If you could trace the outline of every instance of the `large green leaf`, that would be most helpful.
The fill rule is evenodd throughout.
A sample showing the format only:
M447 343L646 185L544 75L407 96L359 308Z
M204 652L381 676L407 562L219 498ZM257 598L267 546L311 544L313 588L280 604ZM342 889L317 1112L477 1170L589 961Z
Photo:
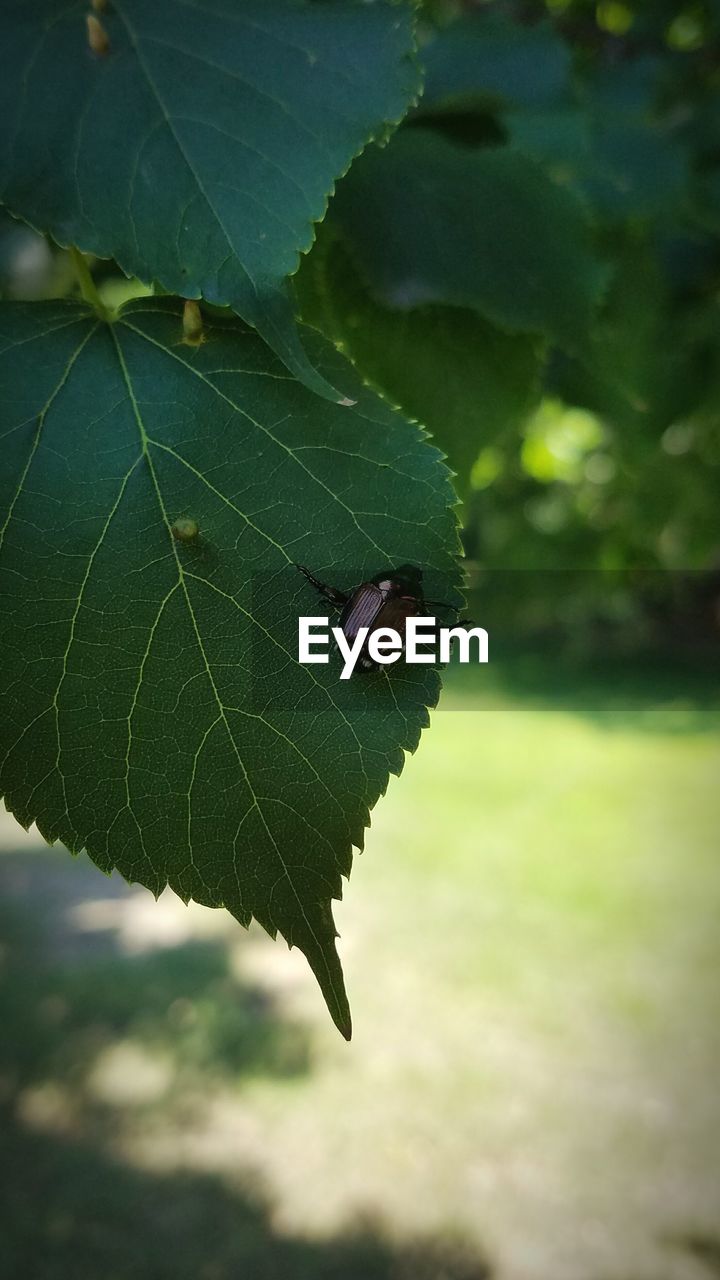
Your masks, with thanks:
M419 72L414 60L411 8L388 1L328 0L321 4L283 0L115 0L101 15L110 46L105 55L93 55L87 45L85 0L5 0L0 17L0 108L4 124L0 152L0 198L16 214L64 244L116 259L126 273L157 281L170 292L229 305L259 330L291 370L322 394L339 398L313 368L300 343L285 282L313 240L313 223L322 218L333 184L371 137L400 119L419 90Z
M507 331L545 334L570 351L576 351L589 325L606 276L593 251L591 230L582 204L572 193L551 181L531 160L506 148L474 150L460 146L425 128L400 129L386 148L370 147L339 186L330 210L354 248L356 259L378 299L401 309L435 302L470 307Z
M167 883L184 898L227 908L245 924L253 917L306 952L337 1025L349 1035L349 1020L330 907L351 867L351 846L361 847L370 809L417 742L440 689L438 673L415 665L341 682L338 665L303 667L297 661L297 617L327 610L293 563L304 563L331 582L347 588L385 567L410 560L425 568L429 594L452 592L457 583L457 540L448 471L420 432L364 389L343 357L309 330L307 347L319 369L350 384L358 408L342 409L320 400L288 374L257 336L235 320L213 323L203 346L184 346L178 305L170 300L133 302L110 327L73 303L4 304L0 310L0 377L4 460L0 517L4 660L0 674L1 794L23 825L35 820L45 837L88 852L98 865L158 891ZM200 527L198 536L179 541L170 531L177 520Z
M429 429L436 444L443 450L457 477L455 483L460 497L465 497L471 469L482 447L516 426L529 412L540 392L540 375L544 354L542 342L530 335L505 333L467 308L442 306L419 307L411 310L392 310L375 301L362 283L343 245L324 231L297 277L303 316L339 344L353 358L364 377L379 388L385 396Z

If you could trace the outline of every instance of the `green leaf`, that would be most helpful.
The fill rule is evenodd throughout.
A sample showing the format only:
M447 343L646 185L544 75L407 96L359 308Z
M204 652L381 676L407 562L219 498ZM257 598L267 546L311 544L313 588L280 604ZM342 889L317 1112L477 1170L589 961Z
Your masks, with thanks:
M362 375L402 410L426 426L456 474L456 487L461 498L466 495L470 472L482 447L514 427L529 413L539 394L543 345L533 336L506 334L470 310L432 305L404 311L387 309L370 296L342 245L323 234L296 277L303 317L335 341L352 357Z
M403 309L436 302L472 308L506 331L545 334L572 352L589 325L606 273L593 252L591 232L582 203L569 191L553 183L532 161L505 148L473 151L455 144L424 128L402 129L384 149L370 148L339 186L331 209L354 250L357 262L378 300Z
M0 150L0 198L16 214L64 244L116 260L127 274L158 282L171 293L230 306L259 331L293 372L322 395L339 398L309 361L299 339L286 282L313 241L313 224L323 217L332 186L369 139L400 119L419 90L419 72L413 56L412 9L384 0L370 4L341 0L315 4L278 0L115 0L100 16L110 46L106 55L91 54L86 33L87 4L79 0L62 7L54 0L10 0L1 7L0 105L4 126Z
M537 111L531 110L509 113L503 122L513 147L539 161L550 175L570 183L577 189L580 183L595 166L590 121L585 110L572 103Z
M583 184L588 197L603 215L617 219L647 217L675 214L684 207L690 182L689 157L686 147L655 122L607 115L593 121L595 165Z
M306 339L312 358L328 377L347 380L359 405L351 411L322 401L289 375L256 335L235 320L206 324L207 342L184 346L177 302L149 298L130 304L110 327L73 303L5 304L0 309L0 389L4 422L0 570L3 600L3 662L0 677L1 795L24 826L35 820L45 838L87 851L97 864L159 892L167 883L183 898L228 908L244 925L253 917L306 953L339 1029L349 1036L349 1017L330 906L351 866L352 846L361 847L370 809L416 744L439 692L438 672L414 665L341 682L339 662L303 667L297 662L297 618L326 611L294 563L305 563L323 579L346 589L387 566L411 561L425 568L428 591L455 594L457 537L448 472L420 429L407 423L360 384L347 361L309 330Z
M505 121L509 138L514 148L538 160L552 176L571 184L603 218L617 221L629 218L671 217L684 209L690 182L688 149L657 122L576 106L569 106L540 112L520 111L508 115Z
M621 61L613 67L594 68L578 96L585 111L592 138L592 153L582 187L593 205L605 218L622 219L673 215L683 208L689 181L689 149L679 133L685 111L674 112L662 105L665 63L659 57L645 56Z
M720 169L714 168L704 171L697 177L693 191L693 210L696 215L701 226L708 229L715 235L720 235Z
M547 21L527 26L495 12L488 6L487 10L466 15L442 29L423 50L422 56L425 69L425 88L420 107L421 112L482 105L494 107L522 106L537 109L556 101L569 92L571 81L571 53L563 40Z
M613 278L598 320L589 336L589 356L586 361L558 360L553 371L554 388L567 402L585 406L619 429L624 451L645 461L649 437L654 445L663 430L674 421L683 420L698 402L708 379L709 346L692 306L672 306L667 280L656 252L643 235L631 234L616 250Z
M531 25L513 20L489 7L449 25L423 50L427 85L417 113L426 115L489 110L501 113L501 125L515 148L541 161L551 175L575 186L603 216L619 219L629 216L653 216L681 208L689 182L689 150L678 134L677 113L659 110L665 61L655 56L632 57L613 65L586 66L584 80L576 86L572 72L570 48L547 21Z

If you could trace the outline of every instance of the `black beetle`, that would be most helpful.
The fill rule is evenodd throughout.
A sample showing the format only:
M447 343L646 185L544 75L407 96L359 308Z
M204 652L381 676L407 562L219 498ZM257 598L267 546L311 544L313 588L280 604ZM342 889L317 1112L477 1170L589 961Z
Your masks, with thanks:
M339 624L349 642L353 641L362 627L369 627L368 638L360 653L356 670L368 672L377 669L378 665L367 652L367 644L372 633L382 628L392 628L403 636L408 617L424 616L428 604L450 609L455 607L424 599L422 587L422 570L406 563L395 570L384 571L367 581L363 582L348 593L324 584L302 565L295 566L328 602L341 610Z

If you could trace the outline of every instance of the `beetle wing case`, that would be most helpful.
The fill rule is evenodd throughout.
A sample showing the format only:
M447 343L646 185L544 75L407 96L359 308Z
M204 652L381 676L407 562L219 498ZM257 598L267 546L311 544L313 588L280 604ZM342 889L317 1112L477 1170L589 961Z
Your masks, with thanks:
M378 585L371 583L363 583L353 594L341 613L339 624L348 640L353 640L362 626L372 628L378 614L383 607L384 601L384 596Z
M383 605L380 616L376 620L378 627L387 627L397 631L404 636L408 617L418 616L421 611L421 602L411 598L396 596L386 600Z

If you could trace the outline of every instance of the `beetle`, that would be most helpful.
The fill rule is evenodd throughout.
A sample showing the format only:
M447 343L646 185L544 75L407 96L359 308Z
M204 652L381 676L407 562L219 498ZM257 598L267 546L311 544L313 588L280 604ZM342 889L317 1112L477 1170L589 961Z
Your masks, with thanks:
M295 566L325 599L335 607L341 609L339 624L349 642L353 641L362 627L369 627L367 640L360 653L356 670L367 672L376 670L379 664L370 657L367 646L371 633L383 628L392 628L403 636L408 617L424 616L428 604L450 609L454 606L424 599L422 584L422 570L406 563L393 570L381 572L371 579L363 582L349 592L345 592L322 582L307 568L299 564Z

